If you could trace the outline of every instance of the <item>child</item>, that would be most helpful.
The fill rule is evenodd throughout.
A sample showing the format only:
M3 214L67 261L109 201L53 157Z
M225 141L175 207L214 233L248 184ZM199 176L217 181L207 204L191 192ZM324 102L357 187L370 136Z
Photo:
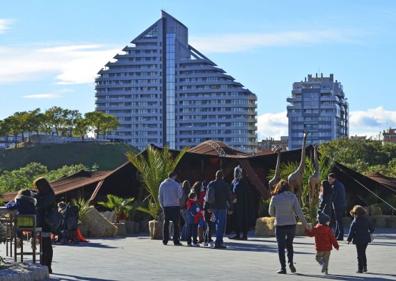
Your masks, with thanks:
M351 241L356 245L358 262L358 269L357 273L367 272L367 265L366 250L368 245L371 241L371 235L374 231L374 227L370 223L366 211L363 207L359 205L355 205L350 213L354 218L351 224L349 234L347 240L349 245Z
M330 227L329 228L330 218L324 213L320 212L318 215L318 224L311 230L306 230L307 235L315 238L316 252L317 250L316 259L322 267L322 273L328 274L328 267L330 255L332 248L333 247L338 250L339 246L335 237Z
M188 199L186 203L187 211L187 216L186 214L187 222L187 242L188 246L194 246L198 247L199 245L197 239L197 230L199 221L202 219L202 213L201 209L197 200L197 194L193 191L188 195ZM191 238L193 238L192 242Z

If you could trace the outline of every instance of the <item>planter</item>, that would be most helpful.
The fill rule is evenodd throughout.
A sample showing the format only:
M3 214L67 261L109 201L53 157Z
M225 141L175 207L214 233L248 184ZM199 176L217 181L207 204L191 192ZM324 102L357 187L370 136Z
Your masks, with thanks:
M117 227L117 231L116 235L119 236L126 236L127 234L126 224L123 222L119 222L121 223L115 223L113 224Z
M156 220L152 220L148 222L149 230L149 235L151 239L162 239L162 222Z
M140 223L138 222L130 221L126 221L125 225L126 227L126 233L129 235L134 234L138 234L140 231Z

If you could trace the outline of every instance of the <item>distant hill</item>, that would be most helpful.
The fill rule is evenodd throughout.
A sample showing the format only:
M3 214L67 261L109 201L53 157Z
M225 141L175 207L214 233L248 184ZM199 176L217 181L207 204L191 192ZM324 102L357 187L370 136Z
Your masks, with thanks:
M15 149L0 150L0 171L5 170L14 170L33 162L38 162L48 167L48 170L58 169L64 165L79 164L83 164L88 167L92 167L93 165L97 165L99 170L110 170L115 168L123 163L127 160L125 153L130 150L134 150L134 148L126 144L114 143L90 143L85 143L48 144L37 145L32 147L19 148Z

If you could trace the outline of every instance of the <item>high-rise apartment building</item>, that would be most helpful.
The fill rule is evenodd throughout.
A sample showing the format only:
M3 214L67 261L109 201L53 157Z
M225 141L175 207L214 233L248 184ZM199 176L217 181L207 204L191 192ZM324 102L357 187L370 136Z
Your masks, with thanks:
M209 139L219 140L235 148L247 151L255 149L256 140L256 96L218 66L188 43L188 28L175 18L162 11L162 17L132 41L132 45L124 48L122 54L118 54L114 57L115 61L107 63L104 69L100 70L96 83L96 109L116 116L120 124L117 130L110 134L107 138L131 144L141 150L151 143L159 146L167 145L171 148L178 149L188 146L192 146Z
M304 129L309 133L307 140L307 144L318 144L339 138L348 137L349 133L348 108L348 103L344 93L342 85L339 81L335 80L333 73L328 77L323 77L323 73L319 76L316 74L314 78L311 74L303 81L293 83L292 97L286 99L291 105L287 106L288 126L289 137L288 142L289 149L296 149L301 147Z

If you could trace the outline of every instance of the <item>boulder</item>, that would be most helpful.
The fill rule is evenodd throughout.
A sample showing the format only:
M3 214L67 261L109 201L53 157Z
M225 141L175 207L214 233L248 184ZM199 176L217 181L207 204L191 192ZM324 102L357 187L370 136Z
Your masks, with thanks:
M117 227L114 225L107 219L96 210L95 207L91 206L88 210L85 216L82 221L82 225L86 225L87 229L87 236L90 237L113 237L116 235L117 231Z
M106 212L101 212L102 215L108 220L113 223L115 223L116 219L116 216L114 211L104 211Z
M121 222L119 223L115 223L113 224L117 227L117 231L116 235L119 236L125 236L127 235L127 231L126 224L125 222Z
M258 237L270 237L275 235L274 226L274 222L275 218L273 217L261 217L256 220L255 232L255 236Z

